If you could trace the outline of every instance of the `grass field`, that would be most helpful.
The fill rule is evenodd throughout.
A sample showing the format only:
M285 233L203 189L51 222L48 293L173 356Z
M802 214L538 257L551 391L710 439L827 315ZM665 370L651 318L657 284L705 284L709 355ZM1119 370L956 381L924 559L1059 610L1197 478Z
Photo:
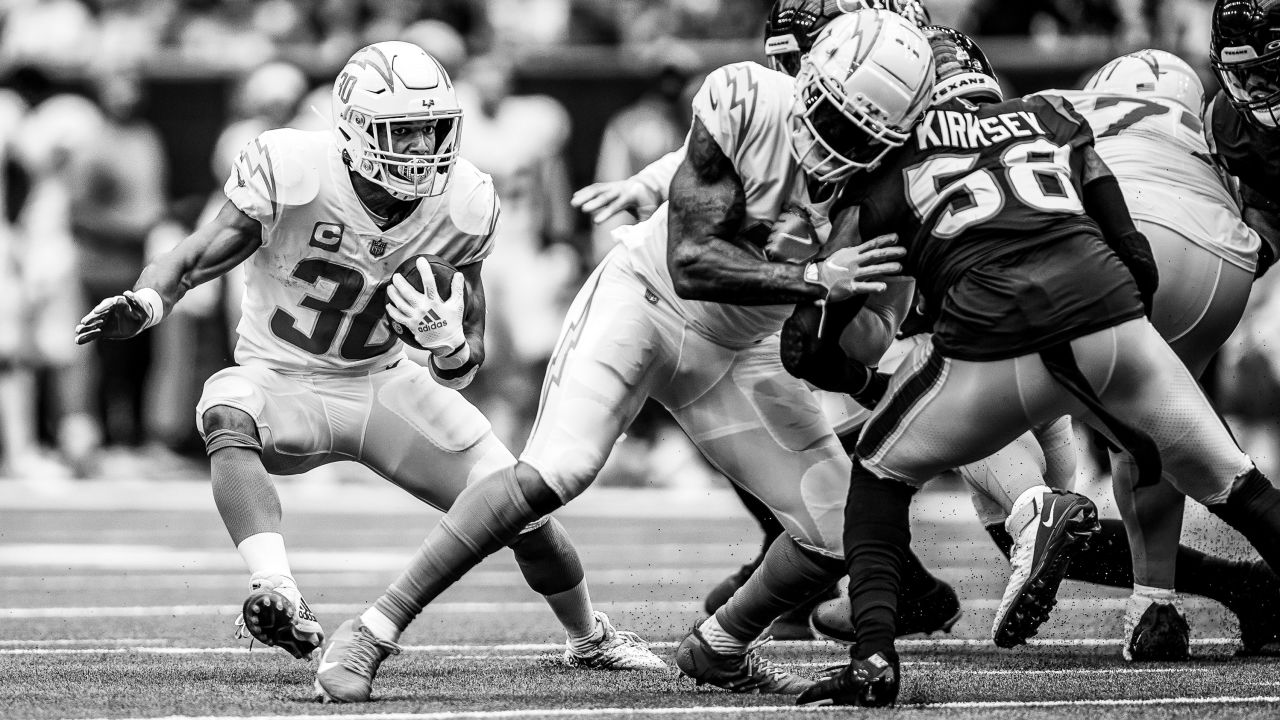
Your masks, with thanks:
M966 496L956 491L928 493L917 504L916 545L925 562L958 587L967 611L952 635L904 642L903 705L894 711L796 710L785 697L737 695L699 687L674 673L589 673L557 664L564 637L536 594L524 587L509 553L492 557L433 604L403 638L405 653L386 662L375 686L375 702L359 706L320 705L312 700L313 666L273 649L232 640L232 630L247 578L214 510L206 481L106 482L50 487L0 480L0 718L254 717L497 718L729 717L772 718L852 715L903 718L1280 718L1280 660L1234 658L1234 624L1216 604L1192 599L1186 605L1196 641L1193 663L1128 666L1118 657L1123 592L1065 583L1059 608L1030 647L1000 652L986 640L1006 568L975 520ZM755 552L756 532L727 490L671 491L594 488L564 511L562 519L580 546L596 602L619 626L639 632L669 661L675 644L701 615L700 601L707 588ZM345 485L317 488L297 481L281 487L294 571L313 609L329 630L364 608L391 580L439 516L384 485ZM763 652L808 676L846 657L841 647L822 642L776 642ZM1211 541L1217 532L1192 516L1188 535ZM1239 545L1221 540L1216 547L1238 554Z

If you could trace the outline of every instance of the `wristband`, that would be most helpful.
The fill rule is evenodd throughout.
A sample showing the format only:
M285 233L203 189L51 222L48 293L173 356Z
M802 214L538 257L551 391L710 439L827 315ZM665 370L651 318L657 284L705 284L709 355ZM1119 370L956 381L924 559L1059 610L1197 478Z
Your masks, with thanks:
M470 361L471 355L469 344L465 341L455 350L447 355L441 356L433 356L432 360L439 369L448 371L457 369L465 365Z
M145 287L132 292L132 296L147 312L147 318L141 329L144 330L159 324L164 314L163 302L158 292L154 288Z

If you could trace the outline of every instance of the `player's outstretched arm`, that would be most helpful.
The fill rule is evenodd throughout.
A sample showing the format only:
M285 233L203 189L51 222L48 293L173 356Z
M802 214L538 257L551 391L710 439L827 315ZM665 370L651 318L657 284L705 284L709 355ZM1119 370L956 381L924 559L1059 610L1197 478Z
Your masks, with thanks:
M80 321L76 328L76 342L81 345L100 339L123 339L131 337L156 324L188 290L224 274L252 254L261 244L261 224L227 201L213 220L197 229L172 250L162 255L145 267L132 290L103 300Z
M573 194L570 202L573 207L591 216L593 223L600 225L621 212L630 212L638 219L647 218L667 197L668 188L675 171L684 157L684 146L677 149L656 160L632 176L623 180L597 182L580 189Z
M901 271L894 259L902 255L901 249L882 243L840 250L829 258L805 266L763 260L759 248L748 248L743 235L746 213L745 193L739 176L728 158L700 120L695 117L687 143L687 156L675 173L670 187L667 262L676 292L685 298L741 305L781 304L821 299L836 301L858 294L883 290L882 283L866 283L869 278Z

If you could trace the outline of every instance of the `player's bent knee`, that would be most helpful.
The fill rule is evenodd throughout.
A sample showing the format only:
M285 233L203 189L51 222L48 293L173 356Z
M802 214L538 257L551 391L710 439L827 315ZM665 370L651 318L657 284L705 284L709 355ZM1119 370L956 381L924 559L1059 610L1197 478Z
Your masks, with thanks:
M544 515L562 506L564 502L537 470L527 463L522 461L517 463L515 470L515 478L516 484L531 509L540 514Z
M544 517L539 521L531 524L510 544L522 573L531 589L541 594L552 595L569 590L577 586L585 576L578 554L563 526L552 517Z
M217 451L226 448L242 448L251 450L260 454L263 448L254 419L247 413L239 409L223 405L216 405L205 411L202 420L207 454L211 456Z

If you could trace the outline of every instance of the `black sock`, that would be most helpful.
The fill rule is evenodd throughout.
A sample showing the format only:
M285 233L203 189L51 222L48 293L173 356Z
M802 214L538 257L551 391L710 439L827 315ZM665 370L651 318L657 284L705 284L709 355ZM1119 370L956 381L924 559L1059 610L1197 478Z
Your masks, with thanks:
M902 597L917 597L925 594L935 589L941 581L930 573L910 547L906 547L902 560L900 584Z
M761 564L746 582L715 614L720 626L733 637L746 641L752 641L781 614L810 599L838 579L841 568L840 560L802 548L790 535L784 534L774 541Z
M1243 535L1258 552L1274 572L1280 567L1280 491L1273 487L1267 478L1254 468L1235 486L1225 502L1208 506L1209 510Z
M865 658L877 652L893 650L897 619L897 607L905 555L909 552L910 536L909 507L915 488L894 480L878 478L855 461L846 508L844 538L846 565L850 577L849 593L859 655Z

